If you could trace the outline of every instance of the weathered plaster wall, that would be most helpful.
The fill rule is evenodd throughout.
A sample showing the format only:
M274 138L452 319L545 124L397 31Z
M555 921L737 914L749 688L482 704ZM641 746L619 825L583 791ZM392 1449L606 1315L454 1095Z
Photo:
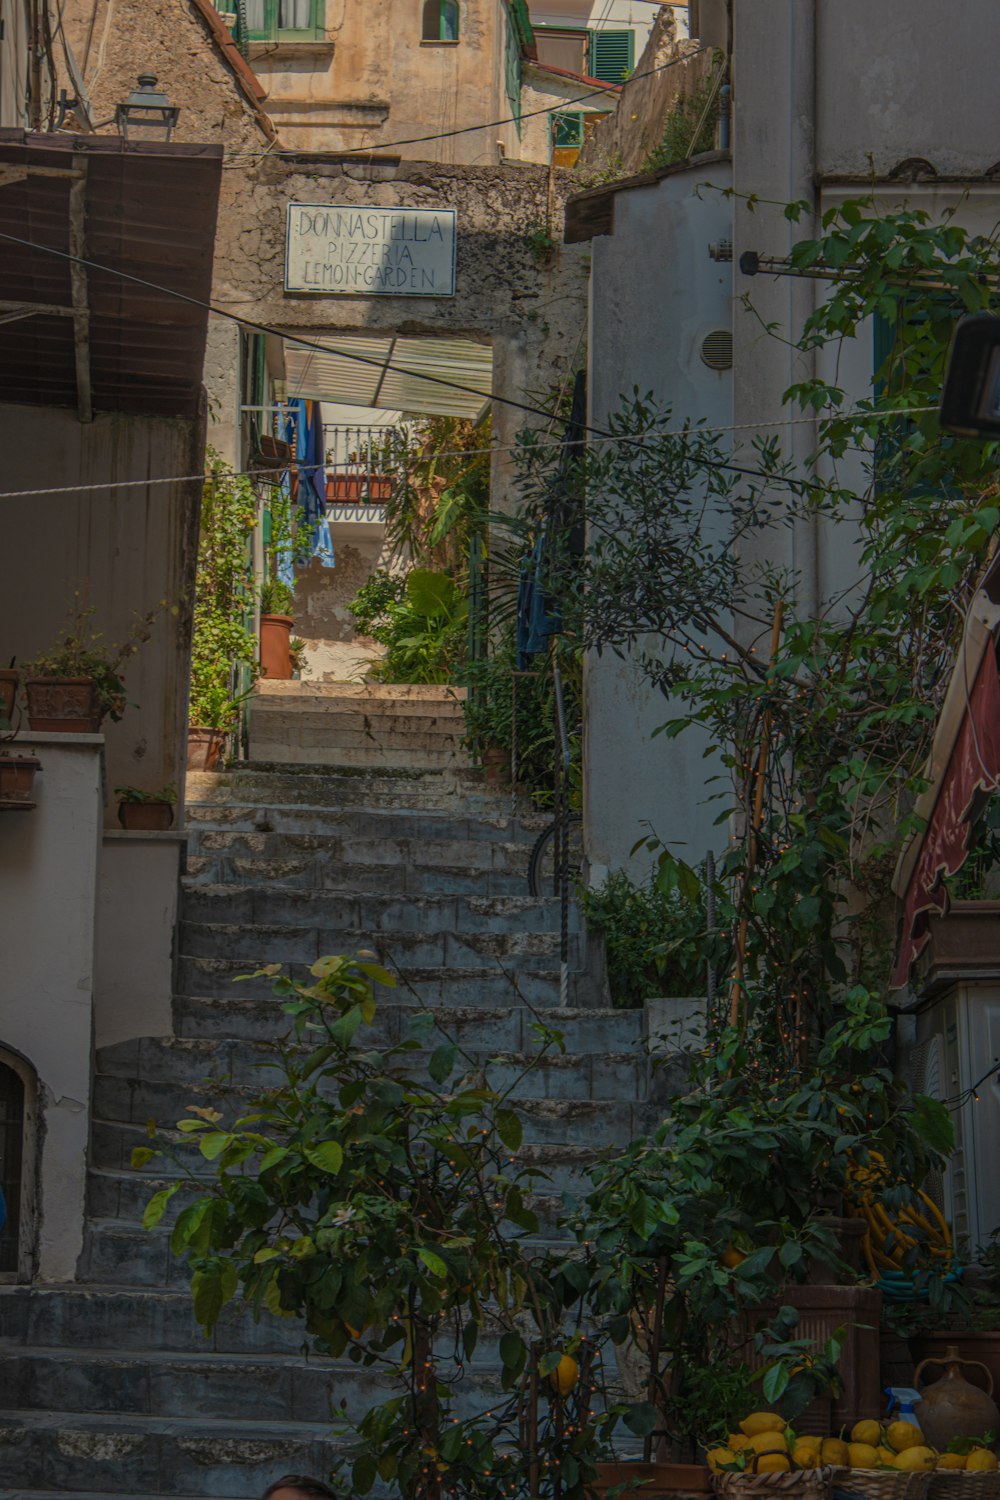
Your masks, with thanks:
M591 179L603 173L620 178L640 172L663 137L667 116L680 96L692 94L713 67L711 51L697 52L698 45L679 38L673 8L666 4L659 10L649 40L634 70L635 77L624 84L614 115L597 125L586 142L575 167L580 179ZM692 54L683 64L674 61L688 53Z
M207 23L189 0L67 0L62 19L90 95L92 122L103 126L101 133L114 133L114 110L135 87L139 71L150 71L157 75L160 87L181 110L173 140L181 142L215 142L231 148L267 146L267 139L249 101L240 90L232 70L213 43ZM71 79L63 80L71 96L75 91Z
M120 722L105 721L108 787L130 783L151 790L173 783L182 792L190 630L189 608L184 608L193 580L201 484L145 486L145 478L200 473L204 443L200 429L188 421L99 415L91 424L81 424L72 410L4 405L0 407L0 447L5 491L94 482L138 481L125 488L0 501L0 520L6 556L18 562L7 568L0 598L0 635L5 651L23 662L56 643L72 611L94 605L91 625L110 644L125 640L137 615L158 610L151 637L126 665L125 676L128 705ZM114 823L115 805L109 797L107 822Z
M46 1281L72 1280L82 1246L91 1088L95 962L95 910L102 809L101 737L21 734L17 748L36 753L43 766L35 779L37 807L33 812L5 817L0 865L0 951L3 955L4 1004L0 1013L0 1045L22 1056L37 1073L39 1118L34 1262L39 1278Z
M731 267L710 260L706 246L729 233L731 207L720 191L705 191L706 181L721 189L728 185L728 164L716 162L668 177L650 186L617 193L614 234L594 239L590 324L590 421L600 429L634 386L671 405L678 424L687 418L725 426L731 419L731 373L710 370L700 359L700 344L708 332L731 325ZM592 881L599 884L606 870L626 867L641 876L650 863L647 854L631 855L632 846L650 827L679 855L694 864L720 842L720 830L712 826L717 809L705 805L704 737L692 729L677 739L651 738L653 730L677 714L668 699L652 691L631 663L609 654L589 657L585 667L585 836Z
M816 68L816 169L821 173L884 174L909 157L926 157L939 173L984 173L1000 159L1000 98L996 86L996 58L1000 45L1000 7L971 0L958 0L944 11L932 0L909 0L906 5L873 4L868 0L795 0L796 9L816 12L815 54L801 65ZM736 23L766 34L766 14L773 0L736 0ZM750 75L740 59L737 93L740 81Z
M245 175L232 173L224 179L215 267L214 301L237 312L250 306L257 320L321 340L335 332L384 330L443 339L451 335L489 340L494 350L494 391L530 404L562 379L583 350L588 258L586 247L559 247L552 257L534 255L525 236L546 224L549 207L548 171L523 164L478 168L416 162L363 164L318 159L307 166L265 158ZM456 294L450 298L286 294L283 290L286 206L291 201L325 204L455 208L458 216ZM497 444L506 446L530 416L499 404L494 412L494 433ZM563 201L574 184L572 173L553 173L552 221L554 238L559 238ZM508 465L498 458L495 474L494 504L509 504Z
M552 115L538 112L563 107L571 113L598 114L611 114L618 105L619 90L599 91L577 79L560 79L525 62L522 73L522 124L518 156L524 161L548 163L552 148Z
M498 161L498 140L511 158L519 155L515 126L495 123L511 116L504 85L505 0L462 0L458 44L422 42L422 5L411 0L384 0L378 5L360 5L348 0L326 0L327 42L253 44L250 59L268 90L267 106L286 148L313 152L373 148L439 133L442 137L429 151L439 161L488 165ZM430 153L419 141L394 147L404 157L421 159ZM456 136L448 133L487 122L489 127Z

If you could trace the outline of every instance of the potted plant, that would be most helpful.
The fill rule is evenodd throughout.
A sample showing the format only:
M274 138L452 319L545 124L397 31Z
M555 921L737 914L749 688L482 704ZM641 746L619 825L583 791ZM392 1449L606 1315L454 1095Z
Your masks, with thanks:
M93 631L90 624L95 608L78 609L71 618L70 628L53 647L24 664L29 728L42 732L97 733L105 716L117 722L123 715L126 705L123 666L150 637L156 611L138 617L123 644L106 647L102 633Z
M17 694L20 678L20 673L14 666L14 657L8 669L0 669L0 728L5 722L8 727L12 725Z
M34 776L41 768L41 761L33 754L21 754L6 750L0 753L0 811L22 811L33 810L37 804L32 800Z
M291 661L293 675L300 676L306 664L306 642L300 638L292 637L289 644L289 654Z
M236 726L240 704L222 684L210 680L205 683L194 681L191 692L187 749L187 770L214 771L220 766L227 737Z
M290 641L293 618L294 595L290 586L275 578L265 578L260 589L260 658L262 675L270 679L287 680L292 677L293 669L290 648Z
M173 807L178 797L173 787L167 786L157 791L147 791L131 786L122 786L114 789L119 799L118 818L123 829L135 831L167 831L173 823Z

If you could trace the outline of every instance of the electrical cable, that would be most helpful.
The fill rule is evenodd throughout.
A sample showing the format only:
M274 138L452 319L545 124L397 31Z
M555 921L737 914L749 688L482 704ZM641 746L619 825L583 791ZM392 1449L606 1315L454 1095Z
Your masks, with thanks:
M389 151L396 147L414 144L427 144L489 129L494 129L538 116L562 112L570 106L607 93L608 89L620 89L622 85L608 84L605 88L593 90L581 95L557 101L553 106L548 106L499 119L435 134L386 142L378 142L365 147L346 148L326 153L333 158L368 156ZM233 164L224 170L244 169L254 161L267 157L282 159L316 159L303 151L272 151L264 152L253 150L242 156L238 153L226 153ZM683 55L673 58L641 74L633 74L627 82L632 83L655 75L701 54L710 49L700 46Z
M599 443L620 442L631 446L640 443L647 437L669 438L781 427L813 423L815 418L794 418L717 427L700 426L670 429L650 428L640 432L621 435L609 434L593 438L587 446L595 446ZM48 495L87 493L166 484L178 484L203 481L208 476L206 472L186 475L147 477L125 480L0 492L0 500ZM437 458L481 456L520 451L523 444L506 444L474 449L443 450L436 454ZM938 410L934 405L872 413L860 413L840 420L851 421L867 419L874 415L888 419ZM226 470L226 478L256 477L267 483L266 474L284 472L276 467L271 469ZM339 463L327 463L322 466L328 472L357 467L346 460ZM297 466L298 460L290 460L287 467ZM729 467L709 463L708 467ZM552 437L553 445L561 440ZM340 424L323 424L335 427Z

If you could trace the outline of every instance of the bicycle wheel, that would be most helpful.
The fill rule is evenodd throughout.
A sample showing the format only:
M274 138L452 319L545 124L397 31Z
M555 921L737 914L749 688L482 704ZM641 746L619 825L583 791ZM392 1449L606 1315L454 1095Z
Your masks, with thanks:
M555 820L541 832L535 843L530 857L528 877L529 891L533 897L554 896L559 895L557 857L559 825ZM576 886L581 871L583 854L582 845L582 815L578 812L569 812L567 820L568 857L566 866L571 886Z

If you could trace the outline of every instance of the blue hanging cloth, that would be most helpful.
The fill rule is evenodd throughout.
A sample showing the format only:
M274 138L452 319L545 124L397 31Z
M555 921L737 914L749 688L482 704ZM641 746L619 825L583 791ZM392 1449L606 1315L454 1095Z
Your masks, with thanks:
M326 484L325 457L320 402L296 398L287 403L289 416L286 422L286 435L293 448L297 466L297 500L301 510L301 533L304 545L301 550L305 556L316 557L324 567L335 567L334 549L326 514Z

